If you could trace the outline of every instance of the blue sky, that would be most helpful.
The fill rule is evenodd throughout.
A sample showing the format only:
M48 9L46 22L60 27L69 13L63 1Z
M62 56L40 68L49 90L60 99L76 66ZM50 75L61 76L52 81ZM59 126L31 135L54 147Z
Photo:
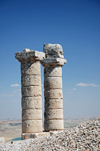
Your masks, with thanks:
M70 117L95 116L100 116L100 0L36 0L0 0L0 64L0 117L14 117L21 118L21 83L20 64L15 58L15 52L21 52L25 48L27 48L43 52L43 44L47 43L58 44L62 44L64 54L64 58L67 59L67 63L63 67L63 91L64 117L72 116ZM41 80L43 85L43 67L41 66ZM44 98L42 101L44 111ZM42 90L42 96L43 94L43 88Z

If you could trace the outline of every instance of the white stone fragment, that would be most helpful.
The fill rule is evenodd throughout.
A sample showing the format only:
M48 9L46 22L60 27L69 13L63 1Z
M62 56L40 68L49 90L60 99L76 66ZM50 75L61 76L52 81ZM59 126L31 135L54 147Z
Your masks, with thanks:
M24 50L23 48L23 52L30 52L32 50L30 49L25 48Z
M5 138L4 137L0 137L0 143L5 143Z

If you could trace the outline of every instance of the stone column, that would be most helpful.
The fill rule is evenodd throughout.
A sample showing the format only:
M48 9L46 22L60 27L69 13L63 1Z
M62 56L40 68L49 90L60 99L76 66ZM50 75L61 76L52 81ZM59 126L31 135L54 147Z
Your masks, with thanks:
M41 90L41 79L40 66L40 62L45 56L45 54L43 52L33 51L29 49L24 49L23 52L21 52L15 53L15 58L18 59L19 62L21 62L21 82L22 100L22 134L23 136L25 132L27 134L30 133L41 133L42 131L42 107Z
M44 93L45 103L44 120L44 129L46 132L51 131L55 131L62 130L64 129L63 118L63 101L62 84L62 67L66 61L63 56L63 53L62 46L58 44L44 44L43 51L44 53L45 51L45 60L44 58L41 62L44 67Z

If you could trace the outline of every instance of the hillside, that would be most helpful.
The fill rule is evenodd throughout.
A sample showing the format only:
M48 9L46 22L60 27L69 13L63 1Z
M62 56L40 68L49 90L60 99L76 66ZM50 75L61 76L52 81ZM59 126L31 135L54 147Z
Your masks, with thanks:
M12 119L8 118L10 119L0 119L0 137L4 137L6 142L10 141L12 139L21 137L21 120L19 119ZM80 117L82 118L78 117L77 118L75 117L68 117L64 119L64 125L65 129L68 129L72 127L75 127L79 124L87 121L91 119L93 119L93 116L92 118L88 117Z
M33 151L31 150L40 151L49 151L53 150L58 151L58 150L63 151L83 151L100 151L100 118L96 118L98 119L89 120L88 122L83 122L85 123L80 124L76 127L71 128L67 130L67 129L63 131L59 132L50 132L50 136L46 137L44 137L33 139L26 140L20 141L9 142L5 144L0 144L0 151L6 150L6 151L10 150L11 151Z

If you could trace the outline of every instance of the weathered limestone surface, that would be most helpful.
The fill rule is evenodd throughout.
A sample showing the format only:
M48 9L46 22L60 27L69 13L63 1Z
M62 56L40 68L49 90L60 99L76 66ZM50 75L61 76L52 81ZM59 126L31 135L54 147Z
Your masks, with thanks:
M45 104L44 121L44 130L47 131L62 130L64 129L63 118L63 101L62 84L62 69L61 67L66 63L66 59L64 59L63 53L62 46L58 44L44 44L43 51L45 54L46 58L44 58L41 62L44 67L44 92Z
M62 68L59 66L55 67L51 66L44 68L44 77L61 77L62 75Z
M42 126L41 123L42 125L42 120L22 120L22 133L38 133L42 132Z
M60 77L46 77L44 80L44 87L46 90L49 89L62 89L62 78Z
M31 133L38 133L42 132L42 108L41 91L41 81L40 66L40 62L45 56L45 54L41 52L35 51L33 51L29 49L24 49L23 52L15 53L15 58L18 59L19 62L21 62L21 81L22 89L21 87L22 95L22 101L21 99L22 107L22 132L24 136L24 133L30 133L31 136Z
M28 133L23 133L22 136L22 140L28 139L31 138L36 138L46 136L44 137L49 136L50 136L50 133L48 132L44 132L40 133L32 133L34 134L30 133L32 134Z
M63 103L62 82L62 69L61 67L67 62L64 58L63 53L62 46L58 44L45 44L43 49L44 53L36 51L33 51L29 49L24 49L23 52L15 53L15 57L20 63L21 61L21 81L22 89L21 87L22 97L21 103L22 105L22 136L26 136L31 137L31 134L36 133L41 133L42 131L42 112L41 93L41 89L40 64L40 60L44 68L44 94L45 102L44 123L44 127L45 131L49 131L54 130L52 131L62 130L64 129L63 122ZM29 133L31 133L29 135L25 135Z
M45 59L45 57L44 53L36 51L35 51L28 49L28 50L27 52L25 48L23 51L24 52L19 52L15 53L15 58L18 59L19 63L20 62L26 61L24 62L29 61L29 62L32 61L39 61L43 59L44 57Z
M44 128L47 132L51 130L54 131L63 130L64 128L63 120L59 119L61 120L45 120L44 123Z
M65 62L66 64L66 59L57 58L53 59L55 58L48 58L47 60L47 58L43 60L42 63L43 66L48 67L51 65L52 66L63 66L64 64Z
M42 110L40 109L25 109L27 110L23 109L22 112L22 120L32 120L30 119L35 120L41 120L42 118Z
M27 75L25 74L30 75L40 75L40 61L25 61L27 62L22 62L21 65L21 75ZM15 57L16 57L16 56L15 55Z
M45 109L57 109L55 108L59 109L63 108L63 100L61 99L56 98L58 99L46 99L45 97Z
M24 86L30 86L28 85L33 86L39 86L41 83L41 79L40 74L39 76L37 75L32 74L34 75L23 75L21 78L21 85Z
M59 44L44 44L43 51L45 52L46 56L46 58L50 58L51 60L51 57L56 58L64 58L63 55L63 50L61 45Z
M48 89L44 91L44 95L46 99L62 99L63 98L62 89L52 89L48 90Z
M0 137L0 143L5 143L5 138L4 137Z
M33 109L31 108L36 109L41 109L42 105L41 99L41 95L40 97L23 97L22 100L22 109Z
M45 113L43 114L45 114L45 118L48 119L63 119L63 110L61 109L45 109Z
M39 86L32 86L22 87L22 96L25 97L29 97L27 96L31 97L29 96L33 97L37 97L41 96L41 85Z

